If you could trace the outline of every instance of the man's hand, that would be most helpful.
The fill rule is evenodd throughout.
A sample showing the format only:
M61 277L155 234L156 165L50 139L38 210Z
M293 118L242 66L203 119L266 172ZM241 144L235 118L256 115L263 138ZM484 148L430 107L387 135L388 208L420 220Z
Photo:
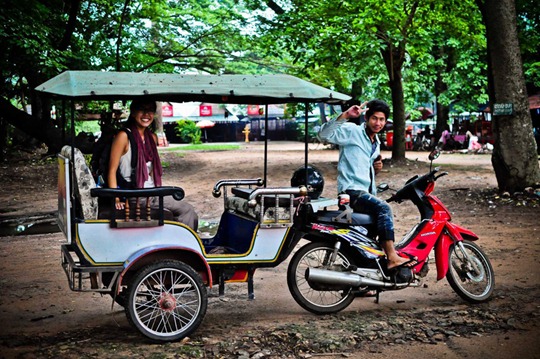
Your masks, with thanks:
M347 120L351 118L356 118L360 117L360 115L368 110L369 109L365 107L368 102L363 102L360 106L356 105L351 106L349 109L341 114L338 119L342 119Z
M374 160L373 165L375 173L376 174L377 174L382 170L383 166L382 158L380 155Z

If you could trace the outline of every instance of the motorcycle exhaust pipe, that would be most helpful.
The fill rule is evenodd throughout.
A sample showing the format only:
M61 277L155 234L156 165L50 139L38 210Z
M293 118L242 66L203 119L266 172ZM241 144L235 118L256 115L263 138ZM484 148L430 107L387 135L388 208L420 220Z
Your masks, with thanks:
M323 269L313 268L307 268L305 274L306 280L310 282L321 283L332 285L341 285L349 287L371 286L374 287L392 287L393 284L367 278L360 276L360 275L348 272L341 272Z

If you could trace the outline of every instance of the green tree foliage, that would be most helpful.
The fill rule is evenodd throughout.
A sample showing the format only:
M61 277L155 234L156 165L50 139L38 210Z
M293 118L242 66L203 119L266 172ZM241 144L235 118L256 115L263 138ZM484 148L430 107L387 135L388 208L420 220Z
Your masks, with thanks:
M0 34L5 49L0 56L3 78L11 80L3 82L2 94L14 89L14 84L28 82L38 77L30 86L36 85L64 70L90 69L101 70L167 72L202 71L212 73L227 72L235 68L234 60L248 47L249 37L243 34L242 30L247 24L240 7L232 1L192 0L170 1L163 0L141 1L122 0L66 1L41 1L33 0L19 1L9 0L0 16L2 27Z
M294 74L326 87L350 94L357 100L380 98L392 104L396 131L400 133L406 114L435 96L438 103L448 110L450 105L459 110L475 110L476 104L486 101L486 47L482 21L472 0L424 1L415 0L363 1L299 0L91 0L5 0L0 15L0 40L3 46L0 58L2 81L0 85L0 119L3 127L10 123L56 150L61 141L61 135L49 119L50 104L33 97L32 88L67 69L111 70L157 72L255 73L278 72ZM534 0L518 0L518 25L527 82L538 85L540 81L538 46L540 36L538 10ZM21 113L28 103L33 107L31 117ZM395 156L399 159L404 153L400 150ZM396 136L397 142L401 147L400 136Z
M517 22L519 39L525 77L528 87L532 92L540 90L540 8L537 1L533 0L516 0Z
M365 0L361 2L309 1L294 1L289 2L289 8L276 16L275 25L270 31L279 31L273 34L273 39L283 43L283 48L290 51L294 65L301 61L300 69L311 76L322 85L328 86L325 81L333 78L338 79L333 86L343 92L350 92L356 99L363 98L380 97L392 103L394 126L395 131L404 135L394 137L393 159L399 160L404 158L405 142L405 112L404 71L410 69L413 63L407 50L410 43L419 42L420 26L428 15L428 8L418 6L420 1L385 1Z
M21 1L7 0L0 15L0 39L3 46L0 58L2 80L0 86L0 122L4 128L9 123L31 136L46 143L53 153L61 146L62 137L59 129L54 126L49 115L50 104L41 102L41 98L34 97L33 88L65 70L103 70L161 72L199 72L214 73L255 72L260 68L260 64L249 61L250 35L243 32L248 24L242 7L232 0L183 0L177 1L155 0L148 1L120 0L65 1L51 0L29 0ZM21 110L26 108L27 103L32 105L32 116L25 115Z

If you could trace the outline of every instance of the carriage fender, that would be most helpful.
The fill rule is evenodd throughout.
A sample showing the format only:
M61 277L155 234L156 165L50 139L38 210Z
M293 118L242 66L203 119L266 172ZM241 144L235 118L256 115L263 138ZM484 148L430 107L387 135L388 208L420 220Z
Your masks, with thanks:
M449 262L448 258L450 247L454 242L463 241L464 238L475 241L479 238L475 233L451 222L447 222L445 225L445 230L442 231L440 240L438 241L435 249L435 253L437 268L437 280L440 280L446 276L448 270Z
M210 267L206 260L202 255L202 254L190 248L181 246L159 245L144 248L132 254L124 263L124 268L119 277L117 288L117 292L121 287L124 276L133 266L145 258L156 254L168 252L174 252L167 255L172 260L178 256L172 253L187 253L196 259L196 260L204 269L203 274L207 277L202 279L207 281L209 287L211 288L213 282Z

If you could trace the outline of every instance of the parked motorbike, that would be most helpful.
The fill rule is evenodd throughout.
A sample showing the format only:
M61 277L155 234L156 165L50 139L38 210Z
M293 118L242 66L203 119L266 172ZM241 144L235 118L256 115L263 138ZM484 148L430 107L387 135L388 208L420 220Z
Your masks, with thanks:
M385 255L376 238L376 220L367 214L355 213L348 204L343 204L340 211L324 211L303 214L308 218L305 239L311 241L296 252L290 261L287 276L289 290L298 304L306 310L319 314L335 313L345 309L360 294L372 290L376 290L378 302L380 292L419 286L422 278L428 274L430 252L434 249L437 281L445 277L455 292L465 300L474 303L486 302L493 293L495 281L493 268L487 256L475 242L479 239L476 234L452 222L450 212L438 198L432 194L436 181L448 174L430 166L430 171L426 174L410 178L405 185L389 198L386 202L412 201L419 211L421 219L395 247L400 255L417 259L417 264L412 268L404 267L388 270ZM428 155L431 162L441 153L436 149Z

